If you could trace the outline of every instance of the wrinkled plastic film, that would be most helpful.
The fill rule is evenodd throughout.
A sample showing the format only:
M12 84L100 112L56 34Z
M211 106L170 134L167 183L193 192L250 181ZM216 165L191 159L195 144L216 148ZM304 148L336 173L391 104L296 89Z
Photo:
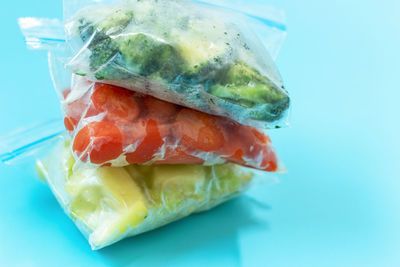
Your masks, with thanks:
M18 160L20 160L32 155L38 155L44 147L52 145L61 133L65 132L65 131L61 118L34 124L28 127L25 127L12 132L0 137L0 163L11 164Z
M228 162L232 162L253 168L271 171L278 171L283 169L267 135L261 131L246 125L263 126L265 122L251 120L248 106L240 109L219 96L212 96L205 88L209 85L203 81L194 86L186 81L179 81L179 86L158 76L139 75L137 70L111 61L107 62L129 77L121 81L101 79L101 84L95 74L107 68L101 65L99 70L91 70L90 61L95 45L96 33L84 42L73 34L74 17L90 4L100 7L106 4L114 6L106 12L115 11L116 4L132 8L132 1L95 0L91 1L65 0L64 5L64 16L66 23L67 37L60 21L31 18L19 21L29 48L49 50L49 63L51 75L65 115L64 124L69 132L61 135L58 129L62 122L57 120L56 127L47 125L43 128L53 130L48 133L40 127L24 134L39 138L40 144L58 143L56 148L46 157L37 161L37 167L41 176L48 184L65 212L75 223L94 249L99 249L125 238L146 232L194 213L210 209L242 193L254 182L253 173L248 169ZM242 57L245 61L238 64L229 56L224 56L220 65L205 76L211 81L213 71L220 72L224 68L247 74L249 67L254 68L269 80L250 79L244 87L253 87L256 82L281 86L280 76L273 63L285 31L282 20L258 9L243 6L237 11L233 2L215 0L210 2L225 8L207 6L212 14L224 14L223 18L236 19L233 24L229 24L229 20L217 23L216 27L239 24L237 30L243 33L243 39L252 41L248 44L250 51L256 51L256 60L245 53ZM15 157L36 147L36 141L31 139L27 145L17 142L5 155ZM150 27L141 32L153 39L174 46L178 41L160 35L154 28ZM285 121L285 110L278 119L266 122L269 129ZM118 32L115 38L121 38L120 21L107 33L108 37ZM149 94L186 106L193 107L206 113L200 112L153 98ZM171 0L172 4L195 7L194 1L180 1ZM105 22L103 16L96 16L92 25ZM109 85L104 82L134 89L130 91ZM126 31L126 36L137 35L139 31ZM79 68L72 77L69 70ZM288 96L282 87L283 97ZM191 48L192 39L186 47ZM189 12L196 13L196 7ZM192 53L197 57L202 53ZM197 79L204 80L201 74Z
M88 5L66 20L67 41L74 55L68 65L73 72L92 80L116 85L150 95L163 100L202 111L211 114L228 117L243 124L272 128L285 125L287 110L290 102L288 94L282 84L280 76L265 46L247 21L255 19L227 9L188 1L156 1L142 1L115 2L111 5ZM265 29L278 27L264 24Z
M128 93L118 88L105 86L88 81L85 77L70 74L65 65L67 58L62 50L49 51L49 63L52 79L60 100L65 116L64 123L73 138L73 147L74 155L81 161L99 166L105 165L118 166L124 166L130 164L198 164L210 165L231 162L259 169L270 171L283 171L284 169L276 154L268 137L257 129L242 125L226 119L196 112L137 93ZM98 102L101 97L109 98L105 103ZM105 128L108 135L98 136ZM110 142L103 142L104 138L112 138ZM126 109L122 113L118 112L118 108ZM207 144L209 138L214 144ZM196 123L192 126L187 123Z
M33 49L54 50L61 49L65 49L65 33L62 22L58 19L42 18L24 17L26 18L19 18L18 22L28 48Z
M125 238L149 231L194 213L210 209L244 192L249 186L253 179L253 174L248 170L232 164L211 166L211 167L188 165L156 166L145 166L133 165L119 168L103 167L99 168L89 167L79 170L73 170L74 159L70 151L67 138L46 158L39 161L37 165L41 175L47 182L66 214L72 218L77 226L88 240L93 249L98 249L109 245Z
M82 77L74 75L72 81L71 87L63 91L61 101L65 116L64 124L72 137L72 150L79 161L98 166L125 166L131 164L193 164L212 165L230 162L266 171L275 172L283 170L270 140L266 134L255 128L243 125L228 119L203 113L118 87L105 84L91 82Z
M232 0L203 0L205 1L198 0L197 2L213 6L225 8L244 15L248 17L247 21L254 30L258 37L263 43L274 60L277 57L280 49L286 37L286 19L283 11L264 4L259 4L242 0L230 1ZM115 3L115 0L107 0L97 1L89 0L83 1L73 0L63 1L64 19L68 20L78 11L88 5L98 5L111 4Z
M90 79L113 84L157 97L164 100L212 114L228 117L243 124L265 128L274 128L288 125L287 114L289 100L278 73L269 54L275 57L285 37L285 26L283 17L279 11L270 10L264 6L254 7L249 6L243 11L238 12L233 5L224 4L225 9L211 5L202 6L190 1L172 1L165 6L174 5L181 8L194 5L194 17L197 11L204 9L202 13L213 14L210 18L203 18L195 22L195 30L182 30L176 25L160 22L155 23L165 24L165 32L174 36L167 38L160 36L155 27L132 29L114 34L111 30L109 37L116 40L140 33L150 40L167 44L165 48L180 51L178 56L191 55L183 60L189 62L183 70L175 73L175 79L167 81L163 75L143 75L120 61L121 56L119 51L103 64L93 69L93 49L99 49L92 43L98 37L94 32L91 38L79 36L77 29L82 21L78 14L84 14L88 5L96 4L88 14L97 21L85 26L84 33L90 27L99 28L109 17L110 13L117 11L120 24L121 20L118 10L132 9L132 2L102 1L64 1L67 36L61 39L61 24L58 20L27 18L20 19L20 25L30 48L41 49L58 50L57 54L64 59L64 65L68 65L73 71ZM220 34L215 35L203 30L213 21ZM172 57L160 63L165 65L165 69L176 69L176 64L169 62ZM196 38L203 35L210 42L193 49L193 44L202 44L201 40ZM161 6L164 1L160 1L160 9L157 4L154 8L163 14L168 14L168 8ZM211 56L206 54L204 62L195 63L203 56L205 51L211 51ZM222 84L213 81L215 77L224 77ZM200 70L201 75L195 74L198 67L208 71ZM116 73L117 78L102 74ZM105 9L104 4L113 4ZM256 9L266 11L261 14ZM227 21L220 21L223 16ZM175 12L175 7L169 7ZM127 46L129 52L133 50ZM58 51L63 50L63 55ZM245 49L239 49L242 45ZM212 50L208 45L213 46ZM86 42L81 42L86 38Z
M207 1L197 1L218 6L233 10L234 11L243 14L249 18L247 22L256 34L270 54L274 61L277 57L286 37L286 19L283 11L267 5L244 0L209 0Z

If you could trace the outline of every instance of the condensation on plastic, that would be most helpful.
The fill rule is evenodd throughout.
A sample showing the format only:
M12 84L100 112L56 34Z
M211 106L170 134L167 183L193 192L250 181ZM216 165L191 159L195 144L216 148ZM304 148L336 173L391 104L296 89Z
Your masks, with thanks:
M225 116L244 124L262 128L274 128L288 125L287 112L290 101L287 92L283 87L280 76L270 56L276 57L286 35L284 17L281 12L269 8L264 5L248 5L242 1L237 1L233 4L226 1L204 1L206 4L183 0L161 1L148 0L144 1L86 1L64 0L64 15L66 28L69 60L65 62L73 71L92 80L112 84L151 95L164 100L212 114ZM147 63L141 63L130 46L130 40L136 36L159 49L169 52L165 57L152 55L143 57ZM109 18L114 16L113 26L107 32L101 32ZM119 49L101 49L110 40L117 44ZM135 18L130 20L126 17L129 12L135 13ZM93 59L93 54L100 54L106 51L110 52ZM156 71L156 65L161 66L161 71ZM101 64L93 64L99 59ZM219 81L215 77L225 77ZM133 56L132 62L126 59ZM88 21L82 26L83 19ZM89 33L84 38L83 32Z
M77 170L73 169L74 160L68 144L69 140L65 138L47 157L37 162L37 167L41 176L48 184L65 212L74 222L88 240L93 249L99 249L114 243L122 239L140 234L154 229L194 213L210 209L244 192L253 181L253 173L247 169L231 164L211 166L211 167L191 165L147 166L132 165L118 168L104 167L99 168L87 166L83 169Z
M277 57L286 37L286 19L284 11L268 5L257 2L245 0L192 0L195 2L222 8L247 17L246 22L252 29L252 30L263 43L274 61ZM79 10L89 5L102 5L115 3L115 0L99 0L64 0L63 5L63 17L66 19L73 17Z
M285 40L287 27L286 26L286 20L284 12L273 7L259 2L260 1L238 0L211 0L203 1L199 0L200 3L209 4L228 9L241 14L247 17L246 22L252 30L262 42L264 46L275 61Z

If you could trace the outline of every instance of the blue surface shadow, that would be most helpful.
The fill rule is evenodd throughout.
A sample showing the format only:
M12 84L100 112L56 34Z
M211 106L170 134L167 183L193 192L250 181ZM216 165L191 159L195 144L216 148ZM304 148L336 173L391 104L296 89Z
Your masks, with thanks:
M252 214L252 208L270 209L268 206L262 206L258 205L248 197L240 197L218 207L210 211L192 215L184 219L148 233L124 240L116 244L98 251L99 254L107 261L113 265L118 266L128 266L132 264L136 265L140 263L146 266L164 266L169 263L172 264L175 259L196 253L200 253L205 248L215 247L215 249L223 251L228 251L238 256L235 263L240 265L240 250L238 242L238 233L241 229L251 227L257 227L268 228L268 223L259 221Z

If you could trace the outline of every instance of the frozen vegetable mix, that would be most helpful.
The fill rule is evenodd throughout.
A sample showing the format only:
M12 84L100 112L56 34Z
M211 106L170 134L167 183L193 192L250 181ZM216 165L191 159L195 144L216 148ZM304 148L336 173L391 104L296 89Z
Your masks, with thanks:
M79 76L75 76L70 89L64 90L62 103L65 114L64 124L73 138L72 149L75 155L80 161L99 166L123 166L131 164L194 164L211 165L231 162L258 169L273 172L281 170L278 159L269 137L254 127L242 125L229 119L204 113L160 100L151 96L145 95L111 85L91 82Z
M245 22L251 18L232 11L186 0L133 0L129 1L115 1L109 5L88 5L66 19L67 40L71 46L73 57L67 64L73 72L93 80L116 85L154 96L164 100L212 114L228 117L243 124L273 128L282 122L290 105L290 100L274 64L267 50ZM70 1L66 0L66 8Z
M246 190L253 178L253 174L249 171L236 165L230 164L210 166L188 165L169 165L151 166L131 165L123 167L95 167L87 166L78 170L73 169L74 159L69 148L68 139L63 143L59 144L49 155L37 163L37 167L42 177L49 185L63 209L74 221L79 229L87 238L93 249L99 249L125 238L149 231L196 212L208 210L238 195Z
M61 139L48 155L37 161L37 169L41 177L48 185L64 210L88 240L93 249L100 249L125 238L149 231L194 213L210 209L244 192L252 183L256 169L264 176L269 172L277 173L285 170L265 130L286 125L290 99L270 54L275 56L273 39L285 33L285 28L271 17L191 0L64 0L64 20L29 18L20 18L19 23L29 48L48 50L50 74L63 112L63 123L58 119L58 128L50 129L54 124L44 124L19 135L24 142L16 142L19 146L4 153L0 149L0 160L9 159L57 139Z

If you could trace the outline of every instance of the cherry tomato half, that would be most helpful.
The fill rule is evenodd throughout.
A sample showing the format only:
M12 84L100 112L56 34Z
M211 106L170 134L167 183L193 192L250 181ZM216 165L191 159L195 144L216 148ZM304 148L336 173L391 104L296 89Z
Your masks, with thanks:
M146 135L140 143L134 152L126 154L126 160L131 164L142 164L148 162L153 159L154 155L158 152L164 143L163 137L160 132L157 122L153 119L149 119L146 126Z
M213 116L203 113L189 109L182 109L179 113L175 122L174 126L174 130L177 134L177 138L181 138L183 143L189 147L194 148L198 150L208 152L217 151L224 147L225 143L224 135L216 120Z
M82 161L86 162L89 156L91 163L96 164L102 164L106 162L117 158L121 155L123 151L122 146L122 135L118 127L111 123L107 122L91 122L79 131L75 137L73 145L73 150Z
M165 152L164 159L159 161L155 162L155 164L162 164L160 165L167 164L185 164L202 165L204 164L204 160L194 156L184 151L185 149L181 147L179 148L169 149Z
M177 105L164 101L160 100L150 96L146 96L144 99L144 102L147 108L149 116L149 118L157 118L162 122L166 122L173 121L177 114L179 105L178 107Z
M65 113L64 124L68 131L73 131L78 124L81 119L90 117L98 115L100 113L94 107L92 103L88 100L90 98L89 91L82 96L80 98L70 102L64 101L63 105ZM71 91L72 90L68 89L63 91L63 95L66 100Z
M222 152L223 158L238 164L250 167L256 167L268 171L276 171L277 167L277 158L275 153L270 146L270 141L269 137L260 131L252 127L238 124L239 123L231 123L223 125L225 126L230 146L225 146Z
M71 117L65 117L64 120L64 124L67 131L73 131L77 125L78 123L79 122L75 119Z
M140 110L137 100L133 92L125 89L110 85L102 84L96 84L95 89L93 93L91 98L95 108L101 112L105 112L106 116L109 121L117 123L121 123L132 122L139 116Z
M261 168L262 169L269 172L274 172L278 171L278 161L276 153L274 150L269 149L269 151L264 151L264 159L262 163Z

